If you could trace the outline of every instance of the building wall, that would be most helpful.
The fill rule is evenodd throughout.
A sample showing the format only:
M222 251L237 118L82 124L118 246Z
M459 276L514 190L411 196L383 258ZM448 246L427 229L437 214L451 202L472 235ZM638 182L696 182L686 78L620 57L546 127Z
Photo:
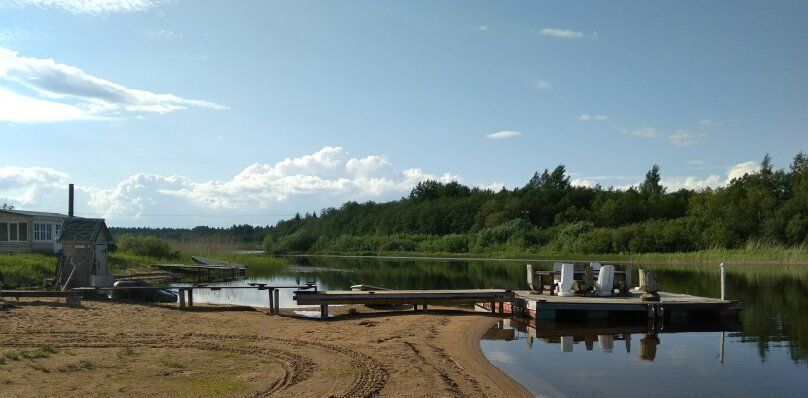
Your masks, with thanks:
M31 252L32 250L31 244L32 230L32 223L31 221L32 217L13 213L0 212L0 223L19 222L27 222L27 235L23 241L18 242L4 241L0 241L0 252Z

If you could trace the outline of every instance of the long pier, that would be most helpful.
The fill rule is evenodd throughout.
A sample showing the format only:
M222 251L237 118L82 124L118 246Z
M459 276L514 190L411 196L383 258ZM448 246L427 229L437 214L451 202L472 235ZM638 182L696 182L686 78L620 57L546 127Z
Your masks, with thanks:
M493 304L513 301L514 297L512 290L494 289L470 289L468 290L393 290L371 291L295 291L294 298L299 305L321 305L321 318L326 318L328 314L328 306L342 304L389 305L413 305L416 311L420 304L424 312L428 311L428 304L452 304L485 302Z

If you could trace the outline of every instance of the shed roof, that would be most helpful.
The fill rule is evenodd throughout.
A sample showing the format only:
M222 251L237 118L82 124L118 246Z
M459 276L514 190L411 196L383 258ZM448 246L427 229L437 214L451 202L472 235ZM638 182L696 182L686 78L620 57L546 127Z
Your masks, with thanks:
M4 209L0 211L16 214L37 217L48 217L63 218L67 218L68 216L64 214L48 212L32 211L20 210L14 209L12 210Z
M69 217L64 219L60 230L56 238L57 240L62 242L69 241L94 242L98 240L99 236L103 236L107 241L112 242L112 236L105 223L104 219L73 217Z

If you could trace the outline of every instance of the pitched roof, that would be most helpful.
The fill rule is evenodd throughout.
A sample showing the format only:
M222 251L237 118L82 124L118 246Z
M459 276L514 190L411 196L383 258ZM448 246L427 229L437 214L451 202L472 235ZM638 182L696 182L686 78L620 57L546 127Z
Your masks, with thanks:
M10 210L4 209L0 211L11 213L36 217L50 217L63 218L67 218L68 216L64 214L48 212L32 211L20 210L14 209Z
M100 234L103 234L107 241L112 241L112 236L105 223L104 219L69 217L64 219L60 230L56 238L59 241L72 241L93 242L97 240Z

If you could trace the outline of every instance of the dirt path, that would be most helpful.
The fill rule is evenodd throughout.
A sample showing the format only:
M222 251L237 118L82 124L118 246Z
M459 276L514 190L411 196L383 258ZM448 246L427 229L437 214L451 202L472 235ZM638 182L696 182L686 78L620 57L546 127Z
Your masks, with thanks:
M529 395L523 388L487 362L480 351L479 338L497 319L483 314L436 308L427 314L407 312L377 312L360 306L356 315L341 315L332 320L324 321L286 316L269 316L251 309L239 310L208 306L199 307L193 312L180 312L171 307L84 301L83 308L70 308L52 301L23 301L15 308L0 312L0 396L23 397L50 396L236 396L259 397L267 396L358 397L387 396L516 397ZM349 308L341 307L336 314L344 313Z

